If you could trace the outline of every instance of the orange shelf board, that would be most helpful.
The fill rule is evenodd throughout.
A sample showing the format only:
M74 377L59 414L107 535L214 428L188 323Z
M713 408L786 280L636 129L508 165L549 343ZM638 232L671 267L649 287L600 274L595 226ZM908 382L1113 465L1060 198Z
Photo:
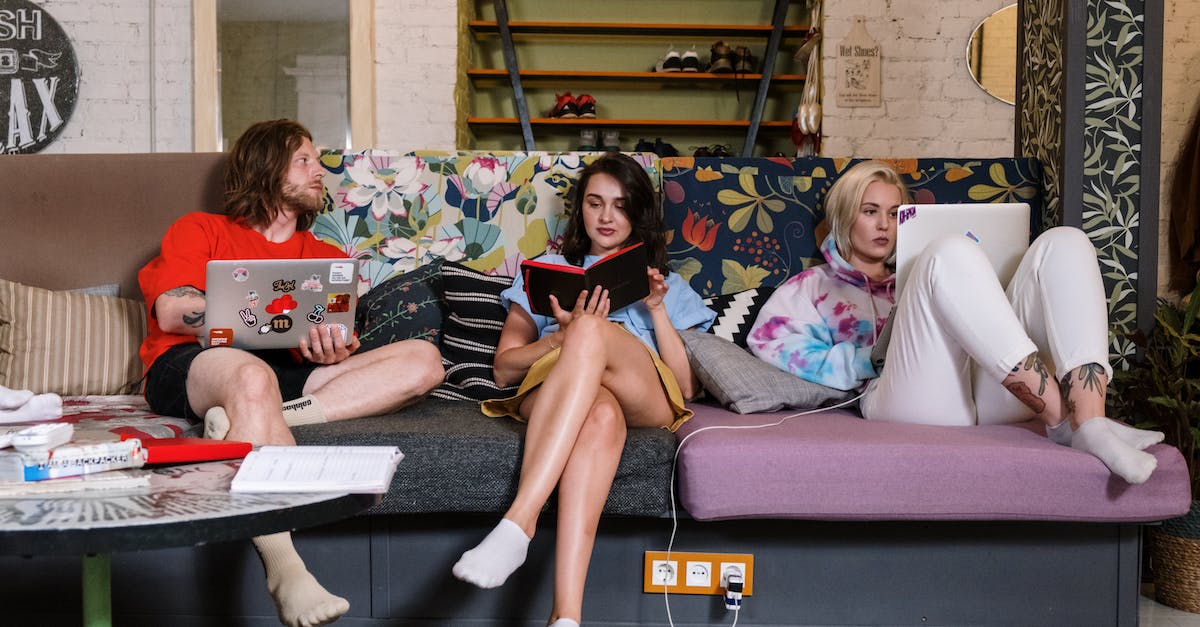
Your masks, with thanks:
M576 118L530 118L531 125L546 126L617 126L640 127L705 127L748 128L749 124L748 120L675 120ZM473 117L466 120L471 125L520 125L518 118L485 118ZM763 128L790 128L791 121L762 121L759 126Z
M762 74L744 74L736 75L732 73L717 74L697 72L621 72L597 71L524 70L518 72L522 79L537 80L542 79L551 80L574 79L597 80L630 80L663 81L730 82L737 80L755 82L761 80ZM471 69L467 71L469 77L476 79L507 79L509 72L505 69ZM776 74L771 77L772 83L781 82L803 82L807 79L805 74Z
M745 36L766 37L772 32L773 26L760 24L658 24L634 23L588 22L509 21L509 28L514 33L581 34L619 35L624 34L651 35L669 35L728 34L734 36ZM479 20L470 20L469 27L473 31L490 33L499 32L499 27L497 21ZM809 30L804 26L784 25L783 32L785 36L802 36Z

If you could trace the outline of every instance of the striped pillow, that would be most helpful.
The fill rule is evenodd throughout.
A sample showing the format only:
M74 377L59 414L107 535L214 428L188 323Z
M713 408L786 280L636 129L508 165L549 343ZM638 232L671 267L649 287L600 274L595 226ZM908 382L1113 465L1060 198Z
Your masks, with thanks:
M442 285L447 306L447 315L443 323L440 348L446 373L444 383L431 394L435 397L456 400L483 400L503 397L515 393L517 387L501 388L494 383L492 368L496 350L507 311L501 304L500 293L512 285L513 278L484 274L455 262L444 262L442 269Z
M0 280L0 385L13 389L65 395L128 394L139 392L143 369L138 350L147 332L145 304L132 300L79 293L53 291Z

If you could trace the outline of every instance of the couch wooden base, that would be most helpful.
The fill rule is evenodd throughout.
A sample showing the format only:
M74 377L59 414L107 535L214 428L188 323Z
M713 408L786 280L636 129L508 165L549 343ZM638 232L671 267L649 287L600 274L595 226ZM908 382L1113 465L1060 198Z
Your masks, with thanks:
M738 625L1137 625L1141 525L1079 523L720 521L681 520L675 549L755 554L754 595L746 598ZM498 590L479 590L453 579L450 565L485 534L496 519L458 515L369 516L297 534L297 545L312 571L331 590L350 599L351 611L338 625L544 625L551 607L553 514L545 516L526 565ZM247 542L113 555L113 619L119 625L277 625L257 558ZM587 625L667 625L663 595L641 593L642 551L665 548L670 532L670 519L604 519L587 583L584 618ZM80 617L79 560L67 557L6 557L0 558L6 624L77 625ZM715 596L670 596L670 609L676 625L728 625L733 619Z

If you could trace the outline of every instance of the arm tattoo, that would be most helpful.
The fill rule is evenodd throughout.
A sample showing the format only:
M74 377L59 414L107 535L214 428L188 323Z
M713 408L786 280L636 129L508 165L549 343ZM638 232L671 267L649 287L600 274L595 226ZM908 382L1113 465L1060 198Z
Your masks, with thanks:
M182 315L183 322L191 327L198 328L204 326L205 316L205 311L194 311L191 315L185 314Z
M167 290L162 294L174 297L197 296L204 296L203 292L194 287L189 285L185 285Z

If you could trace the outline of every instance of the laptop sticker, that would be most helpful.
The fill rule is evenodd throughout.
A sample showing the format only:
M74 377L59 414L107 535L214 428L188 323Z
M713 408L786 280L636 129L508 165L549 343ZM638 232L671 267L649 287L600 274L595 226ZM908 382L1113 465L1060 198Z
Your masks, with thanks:
M246 281L249 277L249 272L244 268L236 268L232 273L233 279L238 282L242 282Z
M265 307L266 313L273 314L286 314L293 310L298 306L298 302L290 294L286 294L275 299Z
M350 294L346 293L328 294L328 301L326 311L330 313L343 313L349 311L350 303Z
M293 322L290 317L281 314L272 318L269 324L260 329L259 333L263 334L267 332L273 331L277 333L285 333L292 329Z
M309 278L302 282L300 289L303 291L322 292L324 287L318 274L312 274Z
M277 292L290 292L296 289L296 280L286 280L280 279L273 282L273 290Z
M251 289L248 293L246 299L250 308L253 308L257 306L259 298L259 296L256 290Z
M227 328L212 328L209 333L209 346L211 347L227 345L233 342L233 329Z
M354 264L349 262L336 262L330 264L329 281L332 284L348 284L353 282L355 278Z
M256 316L249 308L245 309L239 310L239 316L247 327L253 327L257 325L258 321Z
M321 324L324 320L324 313L326 309L323 305L314 305L314 310L307 315L307 320L315 324Z

